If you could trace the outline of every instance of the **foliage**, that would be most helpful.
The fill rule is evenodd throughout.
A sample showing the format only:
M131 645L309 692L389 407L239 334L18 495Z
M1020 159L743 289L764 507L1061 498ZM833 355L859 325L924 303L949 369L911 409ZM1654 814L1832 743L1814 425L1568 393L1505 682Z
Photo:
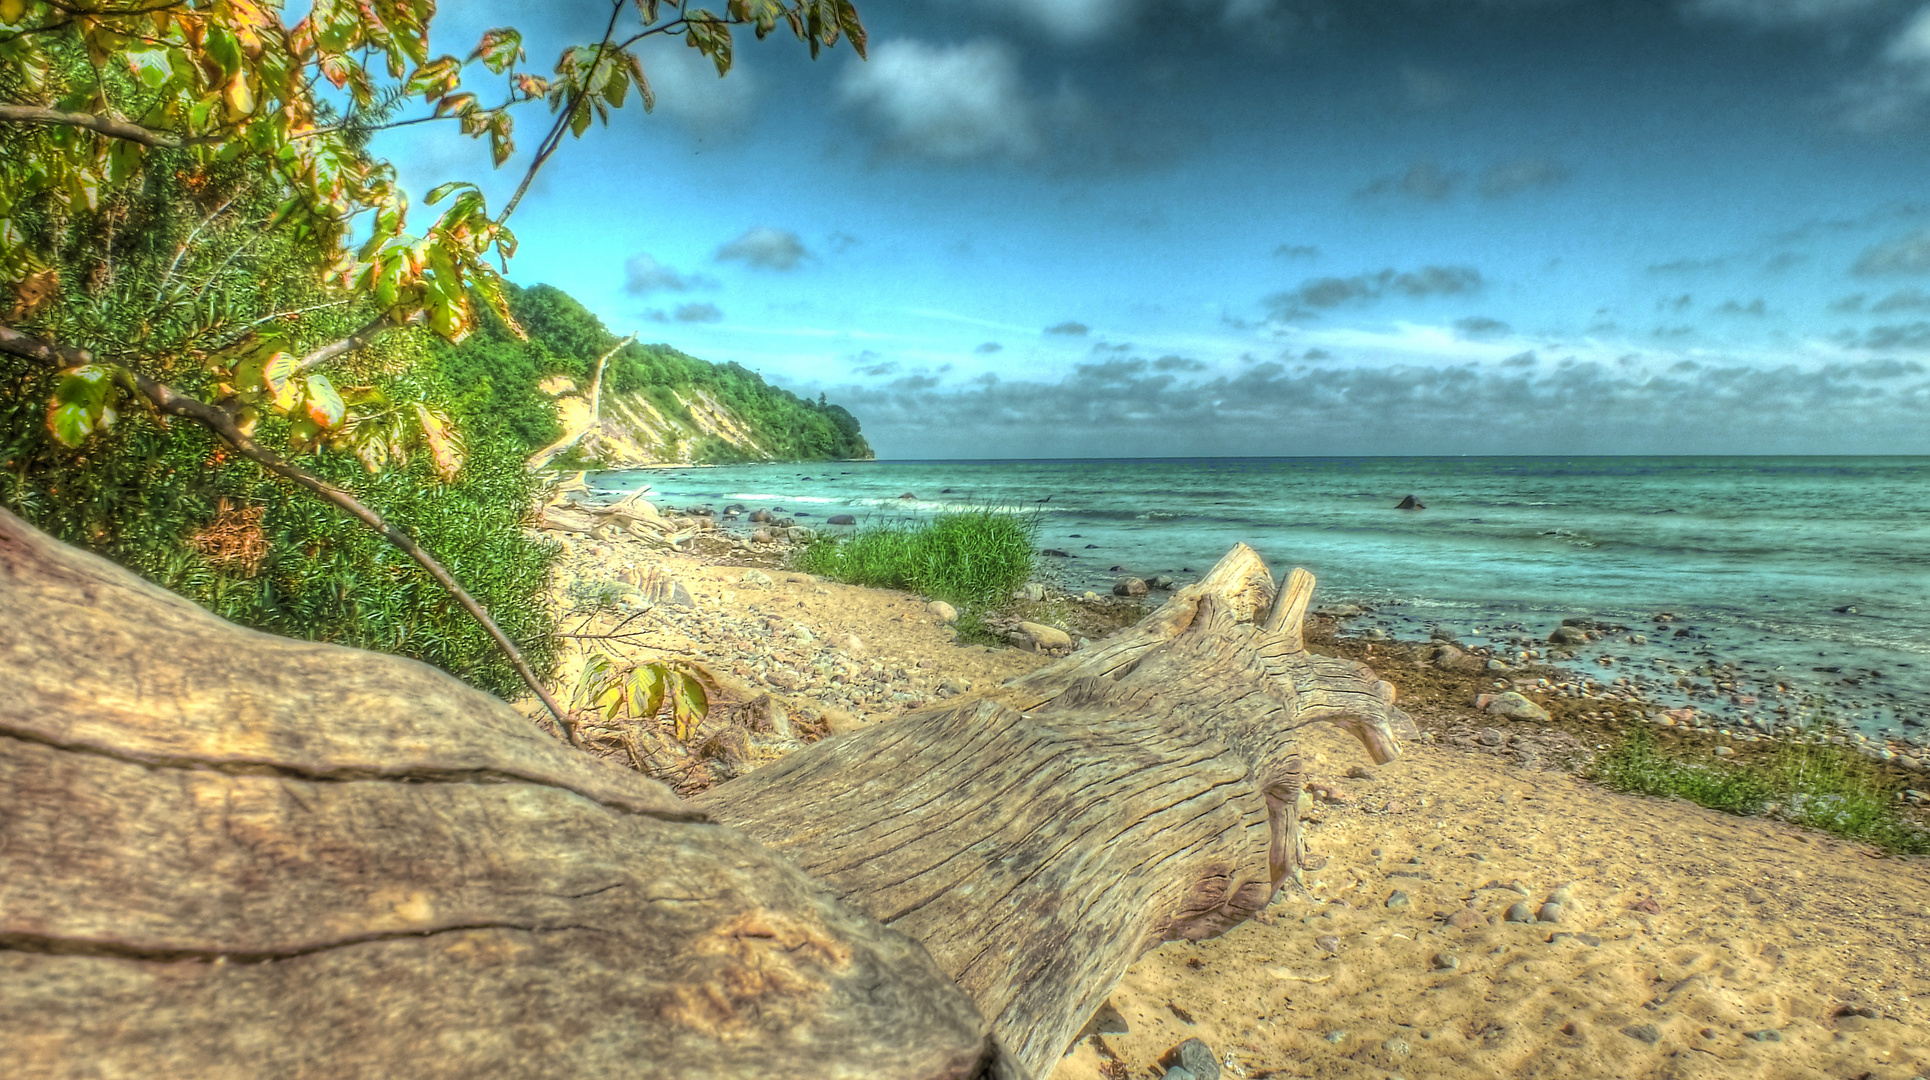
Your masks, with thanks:
M505 290L513 317L527 334L521 340L501 321L486 317L475 334L460 344L438 346L440 363L453 384L463 388L463 409L475 415L492 417L532 452L560 436L553 402L537 389L542 378L560 374L585 387L594 374L594 363L620 341L596 316L563 291L544 284L524 289L509 283ZM669 346L630 343L611 356L604 375L604 394L640 393L667 417L690 423L689 413L677 396L703 391L742 420L775 457L793 460L827 460L871 457L856 420L843 408L822 399L812 401L767 383L762 377L735 363L714 364L689 356ZM722 440L707 437L694 449L693 460L699 463L726 463L747 459L747 452Z
M624 716L635 720L654 721L667 710L678 741L689 740L708 713L716 691L715 677L699 665L679 658L622 665L598 653L588 658L579 678L574 703L577 707L592 709L606 725Z
M1613 789L1640 794L1683 798L1703 806L1738 815L1772 814L1795 823L1870 844L1896 854L1930 854L1930 831L1912 825L1895 810L1894 795L1869 762L1850 750L1813 740L1780 745L1771 761L1762 765L1731 765L1678 759L1659 752L1648 729L1635 726L1593 764L1593 777Z
M235 622L288 636L381 650L432 663L487 691L515 697L519 679L477 624L407 558L360 524L251 465L234 466L214 436L193 426L165 432L147 415L132 416L76 455L56 445L40 420L45 384L59 375L0 357L0 503L61 539L95 551ZM300 462L410 529L486 607L540 673L555 667L552 617L543 599L555 551L528 539L520 526L535 493L514 446L480 428L471 438L472 455L455 482L445 483L428 455L371 474L354 458L316 452ZM445 392L422 368L379 383L395 396L440 399ZM238 517L258 551L205 542Z
M971 614L1006 601L1033 573L1038 523L1035 518L1004 510L980 509L939 515L925 521L872 524L845 538L825 538L812 543L796 556L797 569L846 583L864 586L903 589L959 605Z

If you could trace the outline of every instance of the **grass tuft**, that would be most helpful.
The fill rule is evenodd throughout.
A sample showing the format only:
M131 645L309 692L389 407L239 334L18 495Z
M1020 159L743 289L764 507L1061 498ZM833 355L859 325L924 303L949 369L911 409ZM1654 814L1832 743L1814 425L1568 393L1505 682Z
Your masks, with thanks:
M1740 815L1769 814L1801 825L1870 844L1892 854L1930 854L1930 831L1915 825L1897 812L1894 793L1868 761L1848 749L1816 741L1782 745L1772 762L1761 765L1705 763L1666 756L1657 749L1652 735L1646 728L1630 728L1613 748L1596 760L1591 775L1606 786L1630 793L1683 798L1709 808Z
M824 537L808 545L794 558L793 565L804 572L858 586L903 589L960 607L960 638L970 639L975 632L990 640L996 640L982 624L982 613L1008 601L1013 591L1029 579L1035 566L1037 519L1006 510L979 509L938 515L930 520L867 525L850 537Z

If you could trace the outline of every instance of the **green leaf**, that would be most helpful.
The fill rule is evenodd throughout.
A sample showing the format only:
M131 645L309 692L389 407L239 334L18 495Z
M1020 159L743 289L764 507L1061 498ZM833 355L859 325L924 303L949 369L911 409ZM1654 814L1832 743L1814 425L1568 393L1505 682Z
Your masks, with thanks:
M440 185L432 189L426 196L426 202L431 205L440 201L454 191L466 189L480 193L478 186L472 182L460 181L452 181Z
M670 670L671 698L678 739L688 739L703 718L707 715L709 707L708 697L701 682L693 675L680 671Z
M300 362L298 358L286 352L274 352L261 366L261 384L273 395L276 406L284 410L292 408L298 388L293 379Z
M521 34L513 28L499 27L490 30L484 34L477 48L470 56L472 60L480 58L491 73L502 74L524 56Z
M345 414L344 401L325 374L315 373L306 377L307 401L307 416L323 429L333 428L340 424Z
M655 716L663 705L669 673L666 667L660 663L638 666L624 685L631 715L638 719L648 719Z
M48 426L50 433L67 448L76 448L93 432L111 425L116 417L109 403L114 386L113 370L104 365L94 364L74 368L66 372L56 388L49 405Z
M161 89L174 75L174 67L171 61L169 49L163 46L132 50L122 54L136 78L150 91Z

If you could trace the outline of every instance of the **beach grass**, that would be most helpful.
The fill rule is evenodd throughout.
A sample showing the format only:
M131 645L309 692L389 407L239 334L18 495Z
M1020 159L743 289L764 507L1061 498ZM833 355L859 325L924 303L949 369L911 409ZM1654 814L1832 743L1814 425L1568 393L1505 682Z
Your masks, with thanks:
M1030 578L1035 567L1037 523L1035 516L1008 510L985 508L941 514L929 519L864 525L848 537L822 537L797 553L792 564L801 571L858 586L901 589L953 604L960 609L960 636L971 641L973 632L992 640L982 621L982 614L1008 602L1014 590Z
M1675 757L1660 751L1647 728L1633 727L1592 765L1591 777L1613 789L1639 794L1683 798L1709 808L1740 815L1767 815L1874 846L1893 854L1930 854L1930 831L1915 825L1897 811L1894 792L1871 763L1852 750L1819 741L1794 742L1777 748L1774 757L1761 763L1728 764Z

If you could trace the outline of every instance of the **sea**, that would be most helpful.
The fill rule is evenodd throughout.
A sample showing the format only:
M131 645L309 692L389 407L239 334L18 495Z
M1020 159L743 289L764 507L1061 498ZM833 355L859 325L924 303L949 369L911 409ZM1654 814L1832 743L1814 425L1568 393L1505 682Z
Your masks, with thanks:
M1617 628L1570 663L1603 683L1624 676L1663 705L1689 703L1749 722L1820 719L1891 740L1923 744L1930 719L1930 457L1404 457L885 461L646 469L596 474L594 486L612 497L649 484L653 500L673 507L779 508L805 526L845 513L867 524L915 520L962 509L995 507L1034 517L1041 548L1065 553L1041 560L1046 578L1064 589L1107 593L1120 576L1196 578L1237 541L1253 545L1277 573L1302 565L1318 577L1315 605L1354 604L1372 611L1345 624L1349 632L1417 639L1444 632L1467 642L1526 647L1569 618ZM1396 509L1411 494L1425 509Z

